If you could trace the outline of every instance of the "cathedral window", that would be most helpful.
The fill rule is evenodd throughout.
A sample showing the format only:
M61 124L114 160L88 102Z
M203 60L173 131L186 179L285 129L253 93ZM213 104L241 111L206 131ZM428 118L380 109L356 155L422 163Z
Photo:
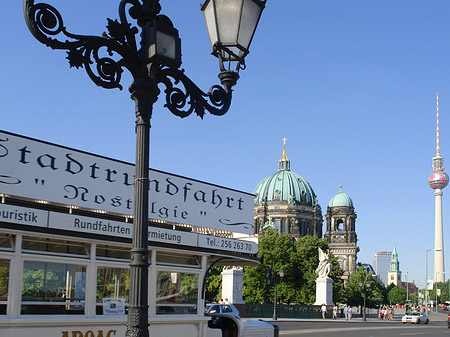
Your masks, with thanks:
M343 231L343 221L342 219L338 219L336 223L336 230L339 231Z
M281 227L281 223L280 219L274 219L274 224L276 228L279 233L281 232L281 228L279 227Z
M282 218L284 219L281 219L281 233L284 234L286 233L286 219Z

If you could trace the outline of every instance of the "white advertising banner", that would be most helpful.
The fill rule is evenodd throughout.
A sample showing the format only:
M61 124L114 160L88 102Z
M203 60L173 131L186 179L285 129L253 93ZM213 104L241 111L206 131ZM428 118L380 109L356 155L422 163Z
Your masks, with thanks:
M13 205L0 204L0 221L32 226L43 227L47 227L48 223L48 211L34 209L15 206Z
M49 228L62 229L81 233L105 235L132 239L132 223L120 222L69 214L50 212L49 221ZM179 245L193 246L197 247L198 234L194 233L171 230L155 227L149 227L149 241L167 243Z
M70 214L47 211L30 208L11 206L13 205L0 204L0 221L14 223L22 225L28 225L63 230L85 234L94 235L118 237L132 239L132 223L121 222ZM253 254L258 254L258 245L254 242L232 239L181 231L172 230L156 227L149 227L148 232L148 238L149 242L156 242L183 246L196 247L226 251Z
M134 165L120 161L9 133L0 130L0 193L8 194L121 214L132 215L134 204ZM253 234L253 215L254 195L187 178L150 169L149 218L247 234Z

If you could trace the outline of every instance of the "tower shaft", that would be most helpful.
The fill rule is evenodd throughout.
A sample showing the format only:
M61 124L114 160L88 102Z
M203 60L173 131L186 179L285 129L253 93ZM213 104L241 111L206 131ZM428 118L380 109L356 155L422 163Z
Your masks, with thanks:
M443 194L441 189L436 189L434 194L435 196L435 240L434 263L434 282L445 282L444 265L444 258L443 235L443 229L442 206L442 194Z

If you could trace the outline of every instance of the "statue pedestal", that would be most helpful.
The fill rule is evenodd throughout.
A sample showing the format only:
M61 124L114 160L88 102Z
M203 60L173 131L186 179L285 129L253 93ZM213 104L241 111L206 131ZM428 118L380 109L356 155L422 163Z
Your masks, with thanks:
M332 286L334 281L330 278L326 277L327 278L317 278L316 281L316 301L313 305L322 305L324 304L328 306L332 306L334 305L333 300L333 290Z
M227 297L231 304L244 304L245 302L243 299L243 277L244 273L242 267L234 267L228 268L223 270L222 275L222 298L225 300Z

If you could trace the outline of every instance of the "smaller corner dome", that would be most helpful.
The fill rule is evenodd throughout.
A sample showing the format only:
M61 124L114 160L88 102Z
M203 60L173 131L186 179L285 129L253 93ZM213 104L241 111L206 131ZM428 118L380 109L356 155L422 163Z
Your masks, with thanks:
M332 197L328 205L328 207L354 207L352 199L346 194L347 193L342 192L342 185L340 185L341 191Z

